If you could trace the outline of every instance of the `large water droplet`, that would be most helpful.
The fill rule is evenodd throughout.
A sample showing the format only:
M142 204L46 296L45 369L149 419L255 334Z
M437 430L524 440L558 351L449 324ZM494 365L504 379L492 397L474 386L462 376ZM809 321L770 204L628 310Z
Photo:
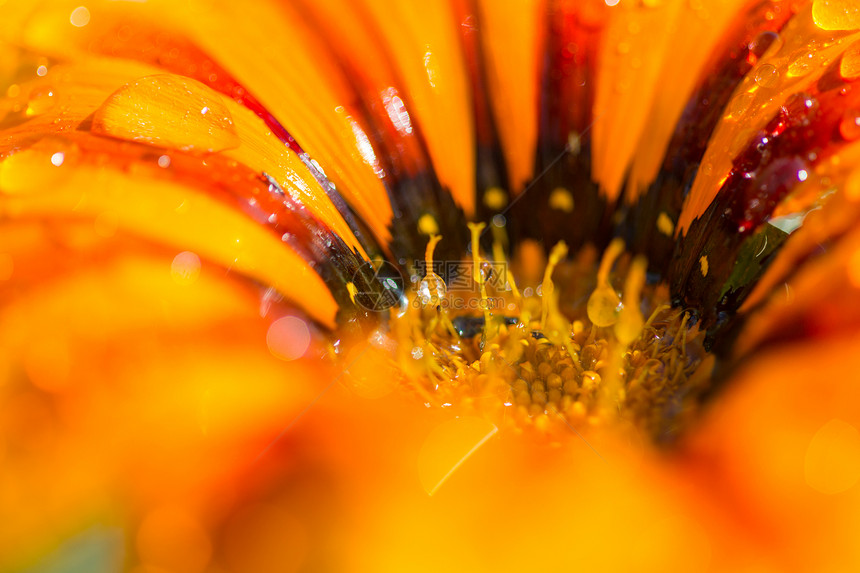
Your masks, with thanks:
M92 126L93 133L160 146L185 150L216 152L238 147L240 142L229 111L218 94L203 84L192 79L169 75L158 75L145 77L124 86L109 97L94 114Z
M775 32L769 30L761 32L750 44L749 47L750 52L757 58L763 56L768 50L772 50L774 54L780 50L783 44L782 38Z
M853 30L860 29L860 4L855 0L814 0L812 7L812 14L815 24L822 29L827 30Z
M757 84L763 88L772 88L777 86L779 82L779 73L775 66L771 64L764 64L759 66L755 73L754 79Z
M860 77L860 42L856 42L846 50L842 57L840 64L840 75L847 80L854 79Z
M754 95L746 91L735 96L730 102L728 108L729 114L731 118L737 120L747 112L754 99Z
M437 274L431 271L420 283L417 294L419 303L426 307L436 307L442 305L447 293L447 288L443 279Z

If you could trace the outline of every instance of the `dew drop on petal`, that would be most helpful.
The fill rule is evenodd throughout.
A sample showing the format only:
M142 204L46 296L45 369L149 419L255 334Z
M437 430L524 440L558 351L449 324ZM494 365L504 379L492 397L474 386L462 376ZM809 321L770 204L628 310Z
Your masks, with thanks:
M203 84L192 79L169 75L156 75L142 78L127 84L112 94L93 114L92 133L182 150L193 150L216 152L238 147L240 143L230 112L218 94Z
M771 64L764 64L759 66L754 75L754 79L757 84L763 88L772 88L777 86L779 82L779 73L775 66Z
M803 50L792 57L787 69L787 77L801 77L807 75L813 68L816 61L816 56L812 51Z
M425 306L435 307L441 304L447 293L447 287L445 281L437 274L431 271L420 283L417 291L418 301Z
M860 42L856 42L845 51L840 62L840 73L841 77L847 80L851 80L860 77Z
M808 485L821 493L831 495L841 493L855 486L860 479L860 433L853 425L838 419L832 419L821 427L813 437L807 448L804 467L805 478Z
M853 30L860 29L860 4L855 0L814 0L812 6L812 14L813 20L818 27L824 30Z
M291 361L303 357L310 345L311 338L309 329L305 321L295 316L285 316L275 321L269 326L266 337L266 341L269 351L276 357L285 361Z
M166 155L162 155L158 158L157 162L158 166L162 168L166 168L170 166L171 162L170 156Z
M770 50L773 53L777 53L781 48L784 42L778 33L768 30L760 33L751 43L749 47L750 52L757 57L760 57Z
M754 100L754 95L747 92L742 92L734 97L730 102L728 108L729 114L731 118L737 120L745 114Z
M201 268L201 261L198 255L189 251L184 251L175 256L171 265L171 276L176 283L182 285L188 285L192 284L198 279Z

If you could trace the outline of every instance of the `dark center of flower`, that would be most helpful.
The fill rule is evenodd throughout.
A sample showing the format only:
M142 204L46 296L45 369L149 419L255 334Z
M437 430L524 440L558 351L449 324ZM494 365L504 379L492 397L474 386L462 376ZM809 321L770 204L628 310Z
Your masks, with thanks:
M646 284L646 260L626 253L622 240L613 241L599 260L595 248L585 247L568 260L566 244L558 243L546 257L541 247L528 241L519 246L516 258L509 261L504 253L504 226L497 221L490 229L495 237L489 254L480 248L483 225L472 225L471 258L454 262L434 260L433 254L440 237L431 236L424 263L416 265L406 309L392 319L390 328L398 343L400 366L418 396L429 407L451 408L461 415L483 415L502 427L531 428L548 435L618 422L630 423L659 442L673 439L691 419L709 380L715 360L703 349L704 336L687 312L671 307L666 284Z

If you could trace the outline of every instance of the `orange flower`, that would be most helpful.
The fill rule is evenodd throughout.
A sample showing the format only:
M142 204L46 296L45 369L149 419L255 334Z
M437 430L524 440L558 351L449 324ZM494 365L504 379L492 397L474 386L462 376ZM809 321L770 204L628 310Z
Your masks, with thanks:
M0 413L0 571L86 571L185 572L519 570L842 571L860 568L860 384L852 360L860 348L860 230L860 13L851 0L592 0L401 2L290 1L8 0L0 4Z

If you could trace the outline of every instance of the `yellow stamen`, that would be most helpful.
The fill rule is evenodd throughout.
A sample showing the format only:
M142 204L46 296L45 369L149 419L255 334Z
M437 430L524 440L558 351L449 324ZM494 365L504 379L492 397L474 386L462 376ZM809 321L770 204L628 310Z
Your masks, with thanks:
M610 244L604 254L599 267L597 278L597 287L589 298L587 305L587 313L589 318L594 325L600 327L606 327L611 326L616 322L621 303L617 293L609 282L609 274L614 263L624 250L624 242L616 237Z

